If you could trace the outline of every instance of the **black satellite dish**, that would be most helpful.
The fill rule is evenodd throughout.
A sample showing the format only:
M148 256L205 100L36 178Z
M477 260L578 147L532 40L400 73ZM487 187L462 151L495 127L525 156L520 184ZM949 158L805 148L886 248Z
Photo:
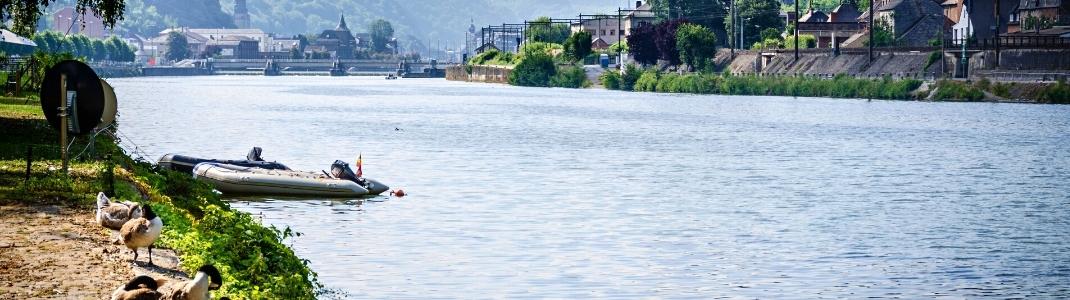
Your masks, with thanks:
M76 92L74 104L68 104L68 114L70 119L69 132L76 134L83 134L91 132L100 122L105 109L105 96L101 81L94 71L87 65L81 62L73 60L67 60L59 63L47 70L41 87L40 100L45 117L53 128L60 129L59 107L65 103L66 95L61 89L61 74L66 75L67 83L66 90Z

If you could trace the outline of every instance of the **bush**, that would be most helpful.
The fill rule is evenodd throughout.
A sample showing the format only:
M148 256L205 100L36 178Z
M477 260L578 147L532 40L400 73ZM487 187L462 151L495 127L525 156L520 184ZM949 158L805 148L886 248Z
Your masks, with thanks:
M924 68L925 71L928 71L931 66L938 61L939 61L942 55L942 51L932 51L929 56L925 67Z
M642 72L642 71L633 64L626 65L624 74L621 76L620 85L621 90L629 91L633 91L635 84L638 80Z
M800 35L799 38L800 49L816 48L817 44L816 39L813 35ZM789 49L795 49L795 35L788 35L784 40L784 48Z
M968 85L961 82L950 80L941 80L937 82L936 87L935 94L931 97L935 100L975 101L979 101L985 98L983 91L975 86Z
M469 63L473 65L511 65L517 62L514 54L507 52L502 52L495 50L490 50L485 52L481 53L470 59Z
M541 42L527 42L522 45L519 52L521 58L527 56L538 54L543 54L551 56L551 57L563 52L564 47L560 44Z
M552 58L548 55L540 53L532 53L532 55L525 55L510 74L509 81L511 85L525 86L546 87L550 85L550 79L555 75L557 70Z
M608 71L603 73L599 78L600 81L605 88L611 90L621 90L621 76L618 71L612 70Z
M1070 84L1067 84L1065 80L1060 80L1054 84L1049 85L1039 92L1038 98L1041 102L1055 104L1070 104Z
M643 72L636 81L633 88L634 91L642 91L653 92L657 91L657 87L660 74L655 70L650 69Z
M569 67L564 67L557 71L557 73L550 78L550 86L554 87L575 88L590 87L590 82L586 79L586 74L583 68L574 66Z

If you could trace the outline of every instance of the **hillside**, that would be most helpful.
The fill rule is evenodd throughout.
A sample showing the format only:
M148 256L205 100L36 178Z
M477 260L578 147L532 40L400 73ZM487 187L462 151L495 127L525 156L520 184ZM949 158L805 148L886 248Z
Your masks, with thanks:
M447 41L457 44L464 40L464 31L473 19L477 27L506 22L514 23L544 15L555 17L575 17L580 13L615 12L617 7L633 1L609 0L576 1L562 0L378 0L374 1L360 0L316 0L304 1L282 0L247 0L253 26L272 32L283 34L309 33L336 26L340 14L344 14L352 30L363 30L367 23L377 18L383 18L393 23L400 36L411 36L422 40L429 39ZM220 0L223 11L230 13L233 8L234 0Z

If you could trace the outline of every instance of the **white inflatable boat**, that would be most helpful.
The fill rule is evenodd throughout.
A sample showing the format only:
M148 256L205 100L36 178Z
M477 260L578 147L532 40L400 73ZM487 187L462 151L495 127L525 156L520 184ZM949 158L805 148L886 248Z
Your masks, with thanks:
M296 171L290 170L276 170L208 162L196 165L193 170L193 176L197 179L211 184L218 190L226 194L288 195L293 196L354 197L377 195L389 190L388 186L374 180L356 177L344 162L337 161L332 166L332 174Z

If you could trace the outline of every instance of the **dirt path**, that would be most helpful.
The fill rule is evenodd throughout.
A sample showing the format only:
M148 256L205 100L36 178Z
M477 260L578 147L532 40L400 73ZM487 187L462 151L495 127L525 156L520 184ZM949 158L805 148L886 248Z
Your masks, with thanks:
M185 274L177 271L178 259L173 251L161 249L153 250L154 268L133 267L130 263L133 254L123 246L111 243L110 232L95 223L93 209L56 206L0 206L0 299L106 299L114 289L137 274L148 274L154 277L185 278ZM140 261L144 262L146 253L142 248Z

